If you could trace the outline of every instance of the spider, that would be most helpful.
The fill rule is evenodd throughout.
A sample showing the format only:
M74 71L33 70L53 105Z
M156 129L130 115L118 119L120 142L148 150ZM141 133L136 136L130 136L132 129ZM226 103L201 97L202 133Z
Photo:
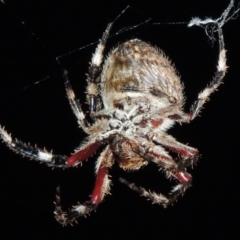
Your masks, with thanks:
M79 125L88 136L80 145L70 157L61 156L39 149L14 138L0 125L0 137L11 150L25 157L45 163L49 166L63 168L74 167L93 155L100 146L106 146L96 161L96 182L90 200L74 206L67 212L62 211L60 200L60 189L57 188L55 207L55 218L62 225L72 224L78 217L86 215L96 209L110 190L110 181L108 177L108 171L116 161L123 170L138 170L152 162L165 172L167 177L175 178L179 182L168 195L152 192L120 178L121 182L151 201L164 207L170 205L191 186L192 176L187 172L187 168L192 166L197 162L199 154L197 149L180 143L173 137L167 134L167 130L173 126L175 122L182 123L189 123L198 115L211 93L217 89L226 73L226 54L221 26L218 28L219 48L219 56L217 70L210 84L201 92L187 114L183 110L184 101L183 86L173 66L162 51L141 40L133 39L125 42L113 49L103 63L104 49L113 23L109 23L92 57L87 76L87 102L89 106L89 115L92 120L90 123L79 102L76 98L68 77L68 72L63 69L63 77L65 81L66 92L71 108L77 119ZM174 159L167 151L176 152L180 158Z

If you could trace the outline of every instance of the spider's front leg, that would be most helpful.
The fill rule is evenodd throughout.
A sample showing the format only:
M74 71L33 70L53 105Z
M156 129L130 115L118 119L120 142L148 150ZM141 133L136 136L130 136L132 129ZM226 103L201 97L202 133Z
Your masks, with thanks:
M224 45L224 40L222 30L221 28L218 29L219 47L219 53L217 69L212 81L210 83L203 91L198 94L198 98L192 105L189 113L185 113L181 111L178 113L172 115L168 115L168 118L181 123L182 122L188 122L188 123L194 119L198 116L202 109L204 104L209 100L209 96L215 91L216 91L218 87L222 84L222 81L225 75L227 70L226 59L226 51Z
M104 48L105 50L105 45L111 29L113 23L109 23L93 55L88 72L87 77L87 84L88 82L87 91L87 103L89 104L89 108L90 114L92 117L95 112L100 110L100 106L101 106L99 98L99 91L98 86L100 79L100 70L103 58Z
M109 23L93 55L88 72L87 77L88 86L87 89L87 102L89 105L90 114L93 116L93 113L100 110L100 105L98 84L99 84L100 72L101 65L102 63L105 46L111 28L113 23ZM69 80L68 73L65 69L63 72L63 77L65 81L65 86L68 100L73 111L73 112L77 119L79 124L83 130L87 133L88 133L88 128L90 124L86 121L85 115L78 100L76 99L75 94Z
M61 207L60 200L60 190L58 187L57 190L56 200L55 207L55 216L57 221L64 226L72 223L75 222L78 217L88 215L89 213L97 208L98 204L100 204L106 194L108 194L110 190L110 181L108 177L108 170L112 165L114 161L114 157L108 145L100 156L96 164L96 180L94 188L91 197L90 201L86 201L85 203L76 205L71 208L68 212L63 212Z
M222 82L223 79L226 73L227 68L226 61L226 51L224 45L224 40L222 30L221 28L218 29L219 45L219 56L218 60L217 71L214 76L213 79L207 87L198 95L198 99L194 102L190 109L190 120L192 120L197 116L198 116L200 112L203 107L204 103L208 100L210 95L217 89Z

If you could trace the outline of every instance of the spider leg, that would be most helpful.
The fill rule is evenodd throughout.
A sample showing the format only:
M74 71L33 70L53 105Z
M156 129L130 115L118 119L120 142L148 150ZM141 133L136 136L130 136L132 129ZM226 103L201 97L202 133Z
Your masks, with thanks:
M79 149L66 160L66 164L69 166L75 166L84 160L85 160L93 155L96 151L101 145L95 138L93 141L89 141L81 145Z
M109 33L113 23L109 23L93 55L88 72L87 77L88 86L87 87L87 102L89 105L90 114L93 115L94 113L95 112L100 110L100 106L99 93L98 85L100 80L100 71L101 65L103 58L103 54L105 47L106 42L109 35Z
M9 148L16 153L34 160L46 163L48 166L55 167L73 167L83 161L92 156L101 145L101 143L109 139L112 135L116 134L117 130L112 130L104 133L108 125L107 120L102 119L95 124L89 127L90 134L92 132L96 133L92 137L80 145L80 147L69 157L59 155L55 155L46 151L47 150L42 150L36 147L34 147L19 140L12 138L3 127L0 126L0 137L7 146Z
M167 117L178 122L188 122L188 123L194 119L198 116L202 109L204 104L209 100L209 96L215 91L216 91L220 84L222 84L222 81L225 75L227 70L226 59L226 51L224 45L224 40L222 30L221 28L218 29L219 43L219 53L217 69L212 81L210 83L203 91L198 94L198 99L194 102L190 108L190 112L189 113L185 113L181 111L175 114L171 114Z
M100 156L97 162L96 167L96 180L94 188L91 196L90 201L86 201L85 203L76 205L71 208L68 212L63 212L61 207L60 200L60 188L57 188L57 191L55 207L55 216L57 221L64 226L68 224L72 224L78 217L87 215L88 214L92 211L96 209L99 203L100 204L101 203L105 195L109 193L110 189L110 181L108 177L108 170L112 165L114 161L114 157L108 145Z
M223 79L226 73L227 68L226 61L226 51L224 47L224 40L222 30L220 27L218 31L219 41L219 56L218 60L217 71L214 76L213 79L207 87L200 93L199 92L198 98L193 104L190 109L190 120L192 120L197 116L198 116L200 112L203 107L204 103L208 100L210 95L217 89L222 82Z
M67 70L64 70L63 75L65 81L65 85L67 96L68 99L73 112L75 115L81 128L87 133L88 133L88 126L90 125L87 121L85 117L85 115L78 100L76 99L75 94L70 83Z
M118 134L116 134L113 140L111 145L113 153L118 156L119 160L121 166L133 165L133 170L135 164L137 168L142 165L146 165L145 162L150 161L156 163L159 167L168 171L178 171L178 165L167 152L167 151L160 146L153 143L149 141L145 138L135 136L131 139L125 136ZM133 164L130 163L133 161Z
M198 150L196 149L183 144L175 140L173 137L166 134L152 133L153 132L149 133L148 134L149 139L155 142L164 146L170 150L177 153L182 157L180 161L179 165L182 165L182 167L186 167L193 166L197 161L199 157Z
M157 164L161 169L165 169L167 171L176 171L181 170L178 165L173 159L167 152L165 149L158 145L156 145L150 141L144 138L138 137L134 137L136 138L134 139L138 141L132 141L132 150L144 158Z
M60 167L64 168L69 166L67 165L66 164L66 159L68 159L64 156L59 155L55 155L45 150L46 149L42 150L36 147L34 147L19 140L15 139L12 138L10 134L8 134L6 130L2 127L0 125L0 137L7 146L9 148L16 153L22 155L23 157L27 157L34 160L46 163L48 166L53 167Z
M109 23L93 55L88 72L87 77L88 86L87 89L87 102L89 105L90 114L93 116L93 113L100 110L100 101L98 96L99 94L98 86L100 78L100 69L103 58L103 54L106 42L109 35L109 33L113 23ZM72 108L73 112L77 118L79 124L83 130L87 133L88 133L88 128L89 124L86 119L83 111L79 102L76 98L68 77L68 73L65 69L63 75L65 82L65 86L68 100L69 100L71 108Z
M128 140L128 143L131 144L132 150L137 153L144 158L155 163L163 169L166 173L168 177L173 177L177 179L181 183L174 187L168 196L162 194L158 194L154 192L147 191L147 190L141 187L137 187L134 183L130 183L124 179L120 178L120 181L141 195L153 201L153 203L161 204L165 207L174 202L179 196L185 192L187 188L191 186L191 179L192 179L191 175L185 172L185 166L182 166L174 161L172 158L161 146L155 145L151 142L143 138L135 137L135 139L138 142L132 140L132 141Z
M80 147L76 149L74 153L66 160L66 164L73 167L75 166L84 160L85 160L93 155L100 146L115 134L119 131L114 129L104 133L105 129L106 131L106 126L108 126L108 122L103 119L98 122L94 125L93 125L89 128L90 134L92 130L93 133L94 131L94 135L80 145Z
M186 172L176 172L171 174L175 177L180 181L180 184L176 185L171 191L168 196L162 195L164 194L148 191L144 188L140 187L138 187L133 183L128 182L128 181L122 178L119 179L121 183L125 184L126 185L133 190L140 194L140 195L145 197L152 201L155 204L160 204L166 207L176 201L179 196L184 194L184 193L191 185L191 181L192 179L191 175Z

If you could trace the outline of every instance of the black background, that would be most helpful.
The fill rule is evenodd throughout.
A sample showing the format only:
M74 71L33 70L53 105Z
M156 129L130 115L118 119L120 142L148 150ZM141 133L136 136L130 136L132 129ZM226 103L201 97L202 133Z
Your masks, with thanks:
M181 141L199 149L202 156L197 166L191 172L193 176L193 185L179 201L167 209L149 202L117 181L120 176L156 191L164 191L171 186L156 166L151 164L141 171L127 173L115 166L110 171L113 181L112 196L107 196L96 212L87 218L80 218L78 225L70 226L64 228L55 221L53 213L54 209L55 188L60 184L63 205L66 209L78 201L83 202L88 199L94 184L94 165L97 155L89 160L80 168L63 170L59 169L52 170L45 166L16 155L1 144L0 149L1 166L0 171L0 239L156 239L202 239L206 237L214 239L238 239L239 221L239 153L239 125L240 37L240 18L227 23L223 30L225 39L229 69L222 86L212 96L201 115L190 124L181 126L177 125L168 132ZM123 28L141 23L149 18L154 22L186 22L196 15L202 18L206 16L219 17L228 4L229 0L219 1L146 1L142 4L137 1L87 1L63 1L56 3L52 1L6 0L7 5L0 3L0 122L16 137L49 150L53 149L55 153L69 155L85 136L78 127L67 101L60 69L54 58L72 50L85 47L79 51L60 60L62 65L69 70L71 81L78 96L84 103L85 77L89 62L96 46L84 47L100 38L108 22L112 21L129 3L131 7L116 21L112 30L113 34ZM155 25L149 24L110 38L107 44L106 53L118 43L134 38L139 38L161 48L175 64L185 85L187 111L199 92L208 84L216 69L218 50L217 42L212 45L202 28L188 28L184 25ZM48 76L49 79L38 84L34 83ZM39 38L33 37L30 31L34 32ZM26 23L24 28L21 21Z

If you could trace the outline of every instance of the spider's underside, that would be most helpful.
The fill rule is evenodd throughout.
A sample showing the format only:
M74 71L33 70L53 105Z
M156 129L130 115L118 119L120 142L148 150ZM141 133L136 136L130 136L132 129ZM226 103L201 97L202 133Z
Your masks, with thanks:
M79 217L87 214L96 208L110 189L110 181L108 177L108 170L116 161L124 170L137 170L150 162L154 162L165 172L167 177L173 177L179 182L172 190L168 196L147 191L121 178L119 180L141 195L149 199L154 203L160 204L166 207L173 202L191 186L191 175L186 171L187 167L193 166L198 159L198 150L180 143L165 132L176 122L189 123L197 116L210 95L221 83L227 69L225 52L222 30L218 28L219 44L220 48L217 69L212 81L198 96L191 108L189 113L185 113L182 109L184 103L183 86L174 68L163 52L145 42L135 39L122 43L109 54L102 67L102 72L100 72L103 58L104 49L112 24L109 24L92 58L88 73L87 101L89 105L90 113L93 123L88 122L69 82L67 71L63 70L68 100L81 128L88 134L87 138L69 158L47 152L12 138L3 127L0 127L0 137L10 149L21 155L38 161L45 162L48 166L61 167L74 167L92 155L101 145L105 146L96 163L96 182L90 200L72 207L68 212L63 212L60 204L59 187L57 191L55 215L58 222L64 225L71 224ZM176 152L180 159L173 159L168 151Z

